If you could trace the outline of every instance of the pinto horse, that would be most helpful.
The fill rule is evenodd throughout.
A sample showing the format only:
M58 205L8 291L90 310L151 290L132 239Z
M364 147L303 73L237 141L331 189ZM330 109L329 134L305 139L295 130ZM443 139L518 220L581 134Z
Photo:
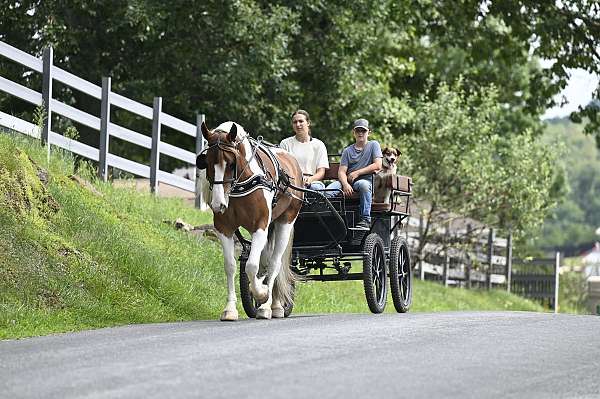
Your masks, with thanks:
M208 142L207 150L197 157L197 168L206 169L206 175L212 189L212 199L210 205L214 214L214 226L222 244L228 291L227 303L220 319L224 321L238 320L234 279L236 267L233 236L240 226L252 234L251 246L245 269L250 285L250 290L256 302L261 304L256 313L256 319L283 318L284 314L283 304L293 302L293 276L290 265L293 226L302 204L303 195L301 191L293 189L293 185L302 185L302 172L295 158L285 151L274 147L270 149L251 138L239 124L226 121L211 132L203 121L201 128L203 136ZM267 274L259 279L258 274L261 266L266 267ZM265 285L264 278L268 277Z

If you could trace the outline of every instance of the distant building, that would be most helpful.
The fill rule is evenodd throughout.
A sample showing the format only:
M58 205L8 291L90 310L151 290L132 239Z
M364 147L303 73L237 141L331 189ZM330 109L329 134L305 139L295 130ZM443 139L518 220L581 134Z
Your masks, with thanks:
M582 254L582 262L584 267L583 271L587 277L594 276L600 276L600 243L596 242L593 248L587 251Z
M583 271L587 279L588 290L587 301L587 306L590 312L594 314L600 314L600 243L596 242L593 248L582 255L582 262L584 267Z

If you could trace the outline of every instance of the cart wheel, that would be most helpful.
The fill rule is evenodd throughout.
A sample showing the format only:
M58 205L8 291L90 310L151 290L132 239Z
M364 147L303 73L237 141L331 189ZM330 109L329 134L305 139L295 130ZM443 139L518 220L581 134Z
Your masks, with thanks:
M376 313L381 313L385 308L387 296L387 275L385 265L384 243L377 233L371 233L366 237L364 246L363 267L363 278L365 295L371 312Z
M397 312L402 313L408 312L412 301L412 271L410 261L410 257L407 243L405 239L401 237L395 237L391 243L390 256L389 271L391 290L394 306Z
M242 302L243 307L245 312L249 318L256 318L256 312L258 307L254 300L249 287L249 280L245 271L246 261L244 260L240 260L240 274L239 278L240 286L240 295Z
M245 312L249 318L255 318L257 310L259 306L254 300L249 287L249 280L245 271L246 260L240 260L240 294L242 302L243 307ZM284 317L288 317L292 312L293 308L293 304L287 304L287 303L283 305L284 309ZM292 289L292 297L295 293L295 285Z

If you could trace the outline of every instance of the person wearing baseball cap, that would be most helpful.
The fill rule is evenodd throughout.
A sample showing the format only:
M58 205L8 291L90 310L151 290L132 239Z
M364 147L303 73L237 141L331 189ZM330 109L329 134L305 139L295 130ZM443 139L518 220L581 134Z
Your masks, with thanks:
M373 175L381 170L383 156L380 145L377 141L369 141L368 138L370 132L369 123L367 119L361 118L354 121L352 130L354 135L355 143L350 145L343 150L338 171L338 180L327 186L327 192L329 196L335 195L336 190L341 190L347 197L357 191L360 195L360 220L354 228L366 230L370 230L371 224L370 212L371 208L372 198Z

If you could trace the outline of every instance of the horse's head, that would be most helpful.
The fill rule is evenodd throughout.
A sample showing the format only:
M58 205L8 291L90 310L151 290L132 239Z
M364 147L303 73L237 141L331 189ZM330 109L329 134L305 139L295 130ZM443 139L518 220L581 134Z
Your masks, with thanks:
M209 130L204 122L201 125L202 136L208 141L208 145L207 149L198 155L196 162L198 169L206 169L206 176L211 186L213 192L212 195L211 208L216 213L223 213L227 209L229 201L229 197L228 193L231 186L238 177L240 164L245 157L245 150L242 142L245 137L245 133L242 127L238 127L236 123L228 122L222 124L214 130Z

